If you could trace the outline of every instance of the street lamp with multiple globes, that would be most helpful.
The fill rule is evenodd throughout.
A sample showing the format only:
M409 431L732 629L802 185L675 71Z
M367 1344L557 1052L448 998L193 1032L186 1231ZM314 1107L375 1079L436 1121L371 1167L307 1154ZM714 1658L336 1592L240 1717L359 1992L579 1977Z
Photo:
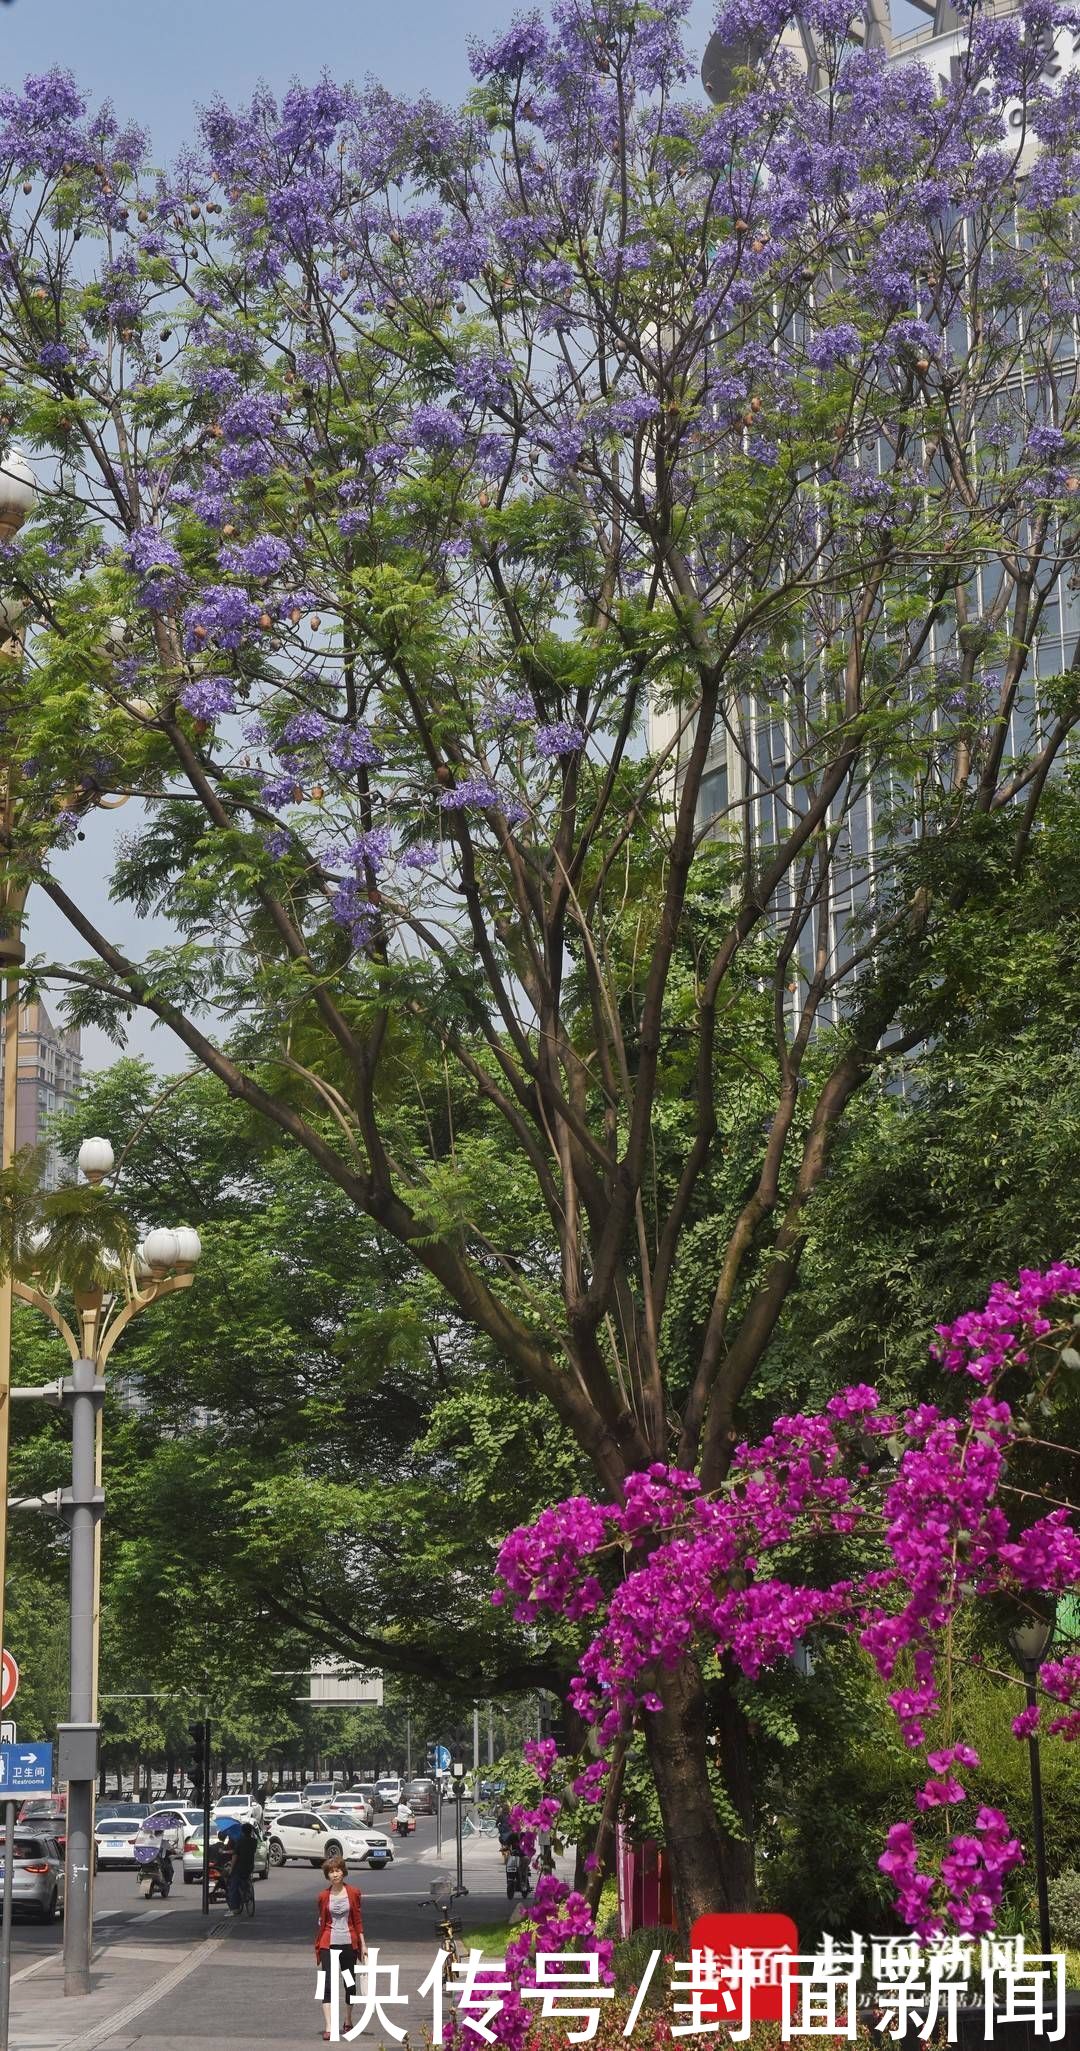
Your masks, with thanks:
M1052 1605L1047 1615L1032 1613L1013 1625L1007 1634L1009 1646L1024 1675L1026 1699L1029 1710L1037 1707L1036 1677L1039 1668L1048 1655L1055 1631L1056 1605ZM1030 1775L1033 1817L1033 1834L1041 1952L1045 1957L1051 1953L1051 1939L1040 1750L1037 1732L1033 1729L1028 1735Z
M50 1498L23 1499L18 1508L60 1512L70 1527L70 1703L68 1724L61 1727L61 1755L58 1776L68 1784L64 1941L64 1991L67 1996L89 1992L92 1920L93 1826L98 1744L97 1678L100 1610L100 1528L104 1505L102 1485L102 1422L106 1364L114 1344L136 1315L157 1299L191 1286L202 1249L198 1233L191 1228L152 1229L129 1257L105 1253L100 1264L111 1280L71 1287L75 1315L70 1322L56 1301L64 1282L49 1260L48 1235L30 1253L31 1280L14 1277L13 1295L44 1313L64 1340L71 1360L71 1376L51 1388L13 1390L15 1399L57 1401L70 1410L72 1422L72 1486ZM79 1166L89 1184L102 1186L114 1166L113 1146L101 1137L91 1137L80 1147ZM33 1275L35 1249L41 1255L40 1272Z

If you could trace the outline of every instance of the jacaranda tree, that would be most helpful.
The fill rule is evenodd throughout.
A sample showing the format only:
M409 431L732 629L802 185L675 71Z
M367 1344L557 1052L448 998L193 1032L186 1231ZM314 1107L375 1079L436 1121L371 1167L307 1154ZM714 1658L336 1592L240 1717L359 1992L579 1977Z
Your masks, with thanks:
M1038 0L1003 22L975 16L949 81L854 46L845 0L811 0L820 64L812 87L780 50L786 5L733 0L724 27L756 60L721 110L704 105L681 36L682 0L563 0L472 54L477 88L463 113L330 82L203 113L192 148L168 173L151 170L145 140L54 72L0 96L0 408L7 437L35 454L42 501L1 564L10 608L26 606L27 662L4 673L4 743L22 767L8 873L37 880L88 950L66 976L76 1018L115 1021L143 1006L408 1252L575 1437L609 1503L656 1460L717 1488L730 1466L738 1409L783 1311L839 1120L879 1064L930 1034L963 976L963 919L1021 865L1079 710L1072 670L1033 683L1039 641L1076 548L1080 453L1074 353L1077 95L1071 78L1043 79L1053 10ZM647 1739L676 1862L681 1917L751 1890L745 1729L723 1674L708 1696L693 1646L657 1671ZM178 941L141 959L98 926L52 863L114 793L138 800L112 877L116 899L169 914ZM728 731L737 769L721 829L706 844L701 782L716 734ZM531 1229L508 1257L493 1196L511 1188ZM729 1793L728 1828L710 1799L709 1739L716 1735Z

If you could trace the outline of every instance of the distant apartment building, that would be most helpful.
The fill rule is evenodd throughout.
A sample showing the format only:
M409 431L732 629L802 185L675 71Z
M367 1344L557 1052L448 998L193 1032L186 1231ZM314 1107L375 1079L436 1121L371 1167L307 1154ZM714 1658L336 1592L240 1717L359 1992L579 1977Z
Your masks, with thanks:
M57 1029L39 997L21 1005L18 1050L18 1084L16 1130L16 1148L44 1148L43 1188L51 1191L72 1178L48 1132L53 1118L72 1104L79 1090L82 1068L81 1041L78 1029ZM4 1114L0 1096L0 1133ZM0 1047L0 1077L3 1071L3 1055Z

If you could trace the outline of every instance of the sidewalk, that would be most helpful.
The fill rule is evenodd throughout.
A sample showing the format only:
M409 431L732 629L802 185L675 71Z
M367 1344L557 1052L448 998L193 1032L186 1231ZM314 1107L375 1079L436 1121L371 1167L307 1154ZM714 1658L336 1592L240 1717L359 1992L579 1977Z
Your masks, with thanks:
M100 2045L116 2051L135 2042L138 2018L216 1956L232 1933L232 1919L223 1926L216 1921L205 1934L201 1930L189 1941L167 1946L139 1940L137 1931L112 1943L97 1943L91 1964L91 1994L67 2000L63 1991L63 1963L59 1950L18 1969L11 1978L10 2051L97 2051Z

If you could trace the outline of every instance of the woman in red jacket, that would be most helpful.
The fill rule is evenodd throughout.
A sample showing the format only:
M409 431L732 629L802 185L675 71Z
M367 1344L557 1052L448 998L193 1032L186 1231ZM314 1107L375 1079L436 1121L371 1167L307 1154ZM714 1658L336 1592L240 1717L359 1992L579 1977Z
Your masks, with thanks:
M323 2041L330 2041L332 1965L331 1952L337 1953L345 2012L344 2029L352 2028L350 1992L356 1967L364 1963L367 1953L363 1930L360 1889L347 1883L347 1865L342 1857L327 1858L322 1869L328 1885L318 1898L319 1921L315 1949L321 1978L318 1997L322 1999L324 2019Z

